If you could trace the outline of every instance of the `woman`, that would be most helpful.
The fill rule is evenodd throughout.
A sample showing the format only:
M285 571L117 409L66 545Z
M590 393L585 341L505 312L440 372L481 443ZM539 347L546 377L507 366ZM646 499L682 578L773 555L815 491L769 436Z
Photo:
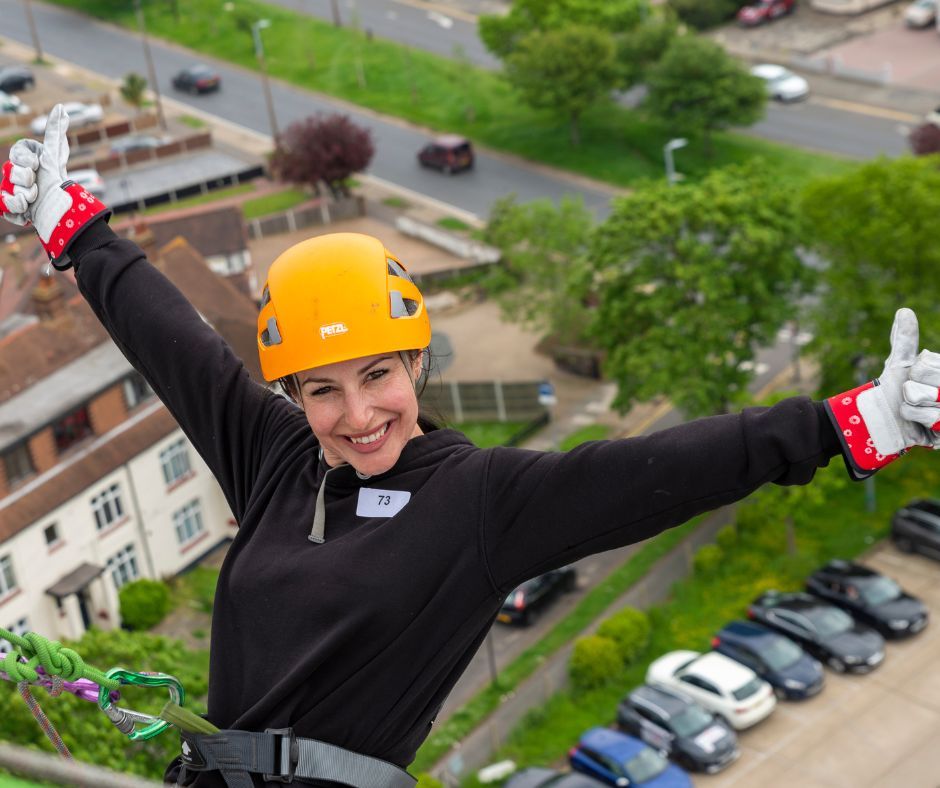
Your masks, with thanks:
M176 289L148 264L139 248L109 231L104 205L67 180L66 117L57 106L50 117L44 144L23 140L15 144L0 194L10 196L13 221L32 221L56 268L74 265L79 289L129 360L149 381L215 474L239 525L219 577L213 616L208 717L225 735L184 740L182 785L273 786L296 774L304 784L395 785L409 784L403 771L430 730L437 712L485 636L506 594L524 580L590 554L642 540L702 512L742 498L766 482L802 485L841 451L855 477L867 475L913 444L936 445L938 359L933 353L917 355L917 323L909 309L900 311L892 337L893 352L879 386L871 384L823 403L793 397L771 408L700 420L645 437L588 443L566 454L475 447L461 434L421 422L415 387L431 332L423 299L402 266L376 239L353 235L323 236L290 248L271 266L259 317L258 346L265 379L282 381L294 402L252 382L241 363ZM315 739L359 755L326 750L320 772L310 765Z

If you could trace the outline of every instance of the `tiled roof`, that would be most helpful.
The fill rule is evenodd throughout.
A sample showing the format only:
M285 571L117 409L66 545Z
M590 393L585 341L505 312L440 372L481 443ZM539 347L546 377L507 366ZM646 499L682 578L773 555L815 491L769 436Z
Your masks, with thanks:
M147 216L143 221L153 234L157 246L164 246L178 237L184 237L202 256L230 255L244 252L248 247L248 237L241 211L235 205L221 206L205 206ZM116 228L119 233L128 225L123 225Z

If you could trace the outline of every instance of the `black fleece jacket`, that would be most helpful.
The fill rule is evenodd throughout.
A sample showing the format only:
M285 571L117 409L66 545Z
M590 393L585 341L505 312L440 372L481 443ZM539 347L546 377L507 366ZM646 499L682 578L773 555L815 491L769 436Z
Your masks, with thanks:
M307 540L326 467L318 458L318 444L298 406L254 382L228 346L131 241L118 239L103 221L88 228L70 249L80 290L129 361L146 377L216 476L240 527L220 571L213 613L208 718L219 727L258 731L293 726L294 732L407 766L430 730L435 715L483 639L506 595L522 581L590 554L640 541L712 508L738 500L765 483L804 484L841 449L821 403L794 397L769 408L703 419L643 437L589 443L563 454L504 448L481 450L456 431L439 429L409 441L396 465L387 473L362 481L349 465L334 469L326 479L326 541L319 545ZM360 489L410 492L410 501L392 518L356 516ZM217 771L196 778L198 788L224 785Z

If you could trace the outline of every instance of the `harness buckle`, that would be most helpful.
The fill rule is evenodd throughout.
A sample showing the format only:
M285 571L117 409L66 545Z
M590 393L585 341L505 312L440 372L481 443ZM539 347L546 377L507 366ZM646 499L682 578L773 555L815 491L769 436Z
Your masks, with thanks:
M262 774L263 780L274 781L289 784L293 782L296 767L299 760L299 747L295 736L291 727L277 729L267 728L264 733L274 735L274 762L278 770L278 774Z

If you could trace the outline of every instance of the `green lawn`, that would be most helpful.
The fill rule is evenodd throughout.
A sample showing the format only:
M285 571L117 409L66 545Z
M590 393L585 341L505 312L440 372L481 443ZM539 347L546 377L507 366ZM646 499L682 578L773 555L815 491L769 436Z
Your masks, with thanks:
M212 191L205 194L195 195L175 202L165 203L148 208L141 212L142 215L149 215L207 204L223 199L252 192L255 188L251 182Z
M461 432L478 447L485 448L504 445L525 426L525 422L511 421L504 422L466 422L449 426Z
M220 570L214 568L198 566L167 581L171 591L171 598L173 607L190 606L208 613L212 611L215 591Z
M581 428L570 434L563 439L559 445L559 450L563 451L567 451L587 441L602 440L607 439L612 431L610 426L598 424L592 424Z
M301 188L288 188L256 198L246 200L242 205L242 210L246 220L284 211L294 207L310 199L310 195Z

